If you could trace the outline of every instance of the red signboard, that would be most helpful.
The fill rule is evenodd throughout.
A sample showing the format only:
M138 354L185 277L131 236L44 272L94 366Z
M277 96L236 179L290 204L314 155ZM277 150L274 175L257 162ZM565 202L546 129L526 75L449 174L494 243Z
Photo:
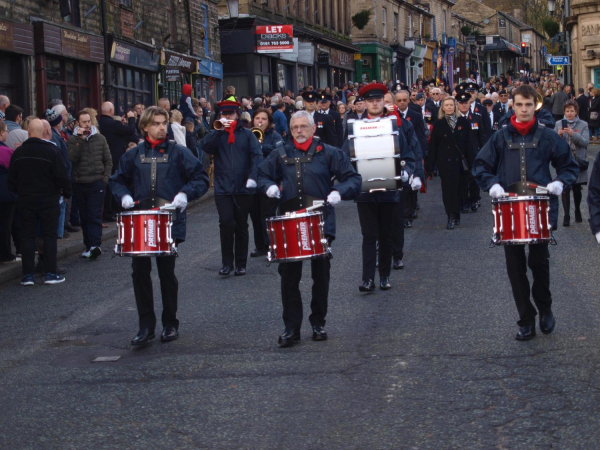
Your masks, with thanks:
M256 53L282 53L293 52L294 47L293 38L293 25L269 25L267 26L257 26L255 31L256 43Z

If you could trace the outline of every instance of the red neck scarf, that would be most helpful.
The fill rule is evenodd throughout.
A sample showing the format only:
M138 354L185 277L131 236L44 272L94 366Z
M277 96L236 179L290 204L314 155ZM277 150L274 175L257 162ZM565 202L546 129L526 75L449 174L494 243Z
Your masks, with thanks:
M296 149L306 152L307 152L311 145L313 141L313 139L312 137L304 143L302 144L298 143L294 138L293 141Z
M234 132L237 126L238 121L233 121L230 125L230 127L229 128L225 128L225 132L227 132L229 136L228 137L228 144L234 144L235 142L235 137Z
M167 138L166 137L161 140L156 140L158 141L153 140L148 137L146 137L146 141L150 144L152 149L153 149L159 146L166 141Z
M517 122L516 117L517 116L513 115L510 120L511 120L511 123L517 131L520 134L524 136L528 134L536 122L536 119L534 115L534 118L529 122Z

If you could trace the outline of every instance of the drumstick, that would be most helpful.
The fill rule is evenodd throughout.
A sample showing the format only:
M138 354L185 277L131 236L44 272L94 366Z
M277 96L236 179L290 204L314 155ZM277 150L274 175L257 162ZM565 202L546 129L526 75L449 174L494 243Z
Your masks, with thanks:
M517 197L518 195L519 194L511 193L506 193L506 192L500 195L502 196L499 197Z
M547 187L541 186L538 185L533 183L527 182L526 185L531 188L536 189L542 189L547 191L548 189Z

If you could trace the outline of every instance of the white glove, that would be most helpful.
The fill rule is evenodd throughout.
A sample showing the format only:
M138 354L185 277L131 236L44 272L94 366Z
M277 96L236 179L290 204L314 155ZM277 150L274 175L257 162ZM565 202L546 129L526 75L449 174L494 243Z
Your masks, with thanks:
M179 192L175 197L172 203L172 204L182 212L186 209L187 205L187 194L183 193L184 192Z
M401 176L401 180L404 184L405 183L409 180L409 176L407 171L403 170L402 169Z
M272 198L280 198L280 191L277 185L273 185L269 187L266 192L267 197Z
M598 243L600 244L600 232L597 232L599 233L595 233L597 234L595 235Z
M422 183L419 177L414 177L411 182L411 187L413 191L417 191L422 187Z
M341 197L338 191L337 190L333 190L328 196L326 201L332 205L335 205L341 202Z
M122 207L125 209L129 209L134 207L135 205L133 198L129 195L124 195L122 198Z
M251 189L258 187L256 181L252 180L253 179L248 179L246 184L246 188Z
M490 188L489 193L490 197L494 198L495 199L502 197L505 192L501 185L497 183Z
M549 183L547 187L548 192L553 195L559 196L562 194L563 190L563 183L560 181L556 181Z

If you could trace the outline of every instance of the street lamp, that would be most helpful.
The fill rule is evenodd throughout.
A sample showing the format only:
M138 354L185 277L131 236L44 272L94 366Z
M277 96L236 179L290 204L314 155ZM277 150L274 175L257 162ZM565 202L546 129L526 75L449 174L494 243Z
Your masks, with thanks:
M551 15L554 15L556 3L556 0L548 0L548 9Z
M229 13L229 17L232 19L237 19L239 16L239 0L227 0L227 4Z

